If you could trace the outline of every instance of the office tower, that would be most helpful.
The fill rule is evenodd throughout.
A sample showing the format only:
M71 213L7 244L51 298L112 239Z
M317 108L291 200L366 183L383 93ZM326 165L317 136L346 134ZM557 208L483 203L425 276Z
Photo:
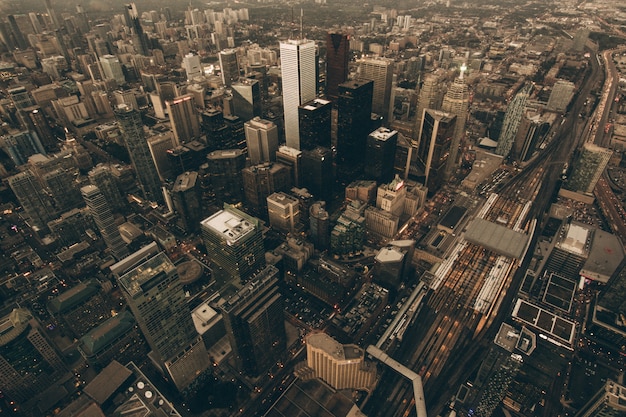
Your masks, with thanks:
M108 54L100 57L100 66L102 70L102 75L105 80L115 80L118 85L122 85L126 82L119 59L116 56Z
M373 90L373 81L365 80L354 80L339 85L339 95L337 103L338 118L337 123L337 164L339 170L345 172L346 178L350 179L361 170L364 163L363 157L365 153L367 136L370 132Z
M298 108L299 120L300 150L311 150L318 146L329 148L331 147L331 120L332 102L317 98L302 105Z
M424 111L427 109L439 110L441 105L442 95L442 91L439 77L436 73L432 73L425 76L421 87L419 91L418 100L416 111L414 133L414 146L415 146L420 137Z
M91 183L99 189L104 196L112 211L122 211L126 206L121 192L109 165L100 164L89 171L88 176Z
M187 82L192 82L195 78L199 78L203 77L203 70L199 56L192 53L188 53L190 54L185 55L182 61L182 67L185 69L187 77Z
M281 358L282 354L286 349L286 335L284 321L284 304L282 296L278 291L278 269L270 265L257 274L250 282L220 306L238 370L250 376L257 376L265 372Z
M115 111L116 118L118 122L126 148L130 156L131 160L143 197L151 201L161 202L163 198L161 191L161 186L156 168L151 156L149 148L146 140L140 112L127 106L118 106Z
M148 39L142 28L138 12L135 3L125 4L125 15L127 26L129 26L131 30L131 37L134 49L140 55L148 56L150 48Z
M128 251L126 245L123 241L108 203L101 191L95 185L88 185L81 188L81 192L84 200L87 205L94 220L106 245L117 260L121 259L128 255Z
M65 374L66 370L61 358L45 337L45 330L41 328L28 310L18 308L12 310L8 315L0 318L0 327L2 331L2 338L0 338L0 380L2 380L2 388L6 396L19 403L24 403L48 388Z
M300 150L298 107L316 97L316 88L317 82L316 75L315 42L307 40L290 40L280 43L281 74L283 99L285 135L287 146Z
M393 131L383 127L381 127L368 135L366 146L365 161L366 159L365 170L365 176L375 180L379 183L385 183L391 181L394 175L394 171L395 153L397 145L398 132L394 130Z
M604 171L613 153L610 149L604 148L591 143L585 143L582 149L572 165L571 173L564 187L569 190L585 194L592 194L595 187L600 177Z
M219 203L223 203L236 204L242 202L244 197L243 186L242 171L246 165L246 157L244 152L239 149L230 149L228 150L219 150L211 152L207 157L207 170L213 195Z
M287 233L296 233L298 228L300 227L300 204L299 200L283 192L278 192L272 194L267 197L267 201L268 213L270 224L274 229Z
M7 88L7 92L9 97L13 103L16 109L23 109L34 105L33 101L25 87L21 86L12 88L8 89Z
M276 153L276 161L284 165L289 168L291 176L291 182L294 187L299 187L301 182L302 174L302 151L297 150L284 145L279 147Z
M180 391L187 387L202 373L210 367L210 360L201 337L196 332L180 279L175 266L162 251L151 256L145 252L154 252L155 243L136 252L113 266L112 271L121 270L117 275L119 284L130 308L152 351L150 355L154 362L163 368ZM126 271L122 272L125 265L133 265Z
M246 167L242 172L244 193L247 203L259 213L264 213L266 209L266 198L271 194L278 191L288 191L292 186L290 173L288 167L278 163L270 163L272 162Z
M309 151L303 151L302 158L302 172L307 174L301 177L301 182L300 186L307 188L318 200L331 201L335 181L335 177L333 163L333 155L330 149L322 147L318 147Z
M249 280L260 270L265 266L264 247L260 221L256 218L249 215L225 203L224 209L201 221L201 229L208 256L213 266L213 273L216 279L220 278L225 282L243 283Z
M178 146L191 141L200 137L200 126L197 113L194 104L193 95L189 94L185 94L170 101L166 101L166 107L169 114L169 118L172 130L174 134L174 145Z
M224 122L230 132L229 136L228 149L233 148L245 149L246 147L245 137L244 122L242 119L237 116L233 115L224 115Z
M384 58L373 58L360 61L360 78L373 81L373 88L372 111L380 116L385 120L390 120L389 114L390 110L390 101L394 67L393 60Z
M165 181L172 178L173 175L172 162L169 157L169 151L174 149L175 145L174 146L173 132L169 131L159 133L151 136L146 139L148 147L158 175L161 181Z
M343 345L324 333L311 333L306 337L307 355L306 366L313 370L316 377L320 378L334 389L338 390L347 389L361 389L368 390L376 380L376 364L365 361L365 351L354 344Z
M463 78L466 68L464 64L461 69L460 75L449 88L444 97L442 105L442 110L456 116L456 121L455 130L450 150L446 171L446 176L450 176L457 167L459 162L459 152L462 140L465 134L465 127L468 115L470 94L469 89Z
M248 152L248 156L252 164L256 165L262 162L276 161L276 152L278 149L278 129L276 125L270 121L256 117L244 123L245 134Z
M456 116L440 111L429 109L425 109L422 126L420 130L421 134L417 147L417 154L418 164L425 174L424 184L432 192L437 190L442 183L445 169L455 128Z
M533 84L529 83L518 92L508 105L504 119L502 129L498 139L498 143L496 148L495 153L506 158L509 154L512 148L520 123L525 111L526 103L533 88Z
M309 213L309 235L311 240L315 246L315 248L321 251L328 249L330 244L330 216L328 212L325 208L326 204L324 201L317 201L310 206Z
M18 114L23 125L25 129L34 131L46 150L53 150L58 147L57 140L53 133L45 113L40 106L35 105L30 107L23 108Z
M6 46L7 50L14 50L17 46L12 35L10 28L4 21L0 20L0 41Z
M201 112L201 128L203 133L206 134L207 142L209 149L213 150L220 149L227 149L231 146L226 145L230 136L230 132L225 124L223 114L220 110L213 108L209 108Z
M246 78L239 78L239 80L232 83L230 87L233 101L234 113L244 121L250 120L254 117L262 117L262 105L260 85L258 81Z
M542 118L540 114L530 111L526 111L521 121L511 154L514 159L521 161L526 161L530 159L550 128L550 124Z
M14 15L8 15L7 18L16 46L20 49L23 50L28 48L28 44L16 20Z
M177 177L172 188L171 196L174 207L179 217L178 223L182 229L189 233L199 229L202 212L200 186L198 179L198 173L193 171L189 171L182 174Z
M28 218L28 223L34 230L45 230L47 226L47 222L54 219L55 215L54 209L49 197L44 191L41 185L30 170L28 170L8 178L9 185L19 202Z
M332 33L328 32L326 40L326 87L325 92L327 97L334 101L338 98L338 86L348 80L350 51L349 40L349 35L342 33ZM323 147L328 145L320 144Z
M72 174L67 169L59 168L52 171L45 173L42 178L43 182L47 188L53 199L56 211L60 213L83 206L83 201L80 193L76 187L76 184Z
M236 50L234 49L226 49L219 52L219 60L223 85L227 87L231 86L231 84L239 79L240 75L239 65Z
M47 154L37 134L33 131L21 131L0 136L0 146L11 159L15 165L21 165L27 163L29 157L35 154Z
M626 415L626 388L613 380L608 379L604 385L575 415L575 417L618 417Z
M558 80L554 85L550 94L547 105L547 109L553 111L562 113L565 112L574 94L576 86L571 81L563 80Z
M139 106L137 100L137 98L134 91L129 89L125 90L120 89L113 91L112 96L115 106L124 104L136 110L139 110Z
M46 8L46 10L50 19L52 24L52 28L57 30L61 28L55 11L52 7L51 2L51 0L46 0L44 1Z
M365 220L364 213L367 206L358 200L350 202L350 203L338 219L334 227L331 232L330 241L330 248L333 253L340 254L348 254L352 252L357 252L362 250L365 237Z

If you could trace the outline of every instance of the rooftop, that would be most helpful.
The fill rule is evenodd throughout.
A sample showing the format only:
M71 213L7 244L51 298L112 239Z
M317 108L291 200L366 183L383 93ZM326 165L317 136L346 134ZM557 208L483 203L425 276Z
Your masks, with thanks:
M480 218L476 218L468 225L465 237L467 241L483 246L497 253L516 259L520 259L524 252L528 240L528 236L524 234Z
M225 240L228 245L232 245L247 235L251 233L256 229L256 225L250 222L249 220L235 212L228 210L222 210L205 219L201 223L202 227L210 230L214 233L219 235Z
M174 265L164 253L160 252L119 278L119 282L132 297L141 291L141 286L153 278L161 273L168 273L175 269Z
M395 130L391 130L384 127L381 127L376 130L370 133L370 136L378 140L385 141L397 135L398 132Z

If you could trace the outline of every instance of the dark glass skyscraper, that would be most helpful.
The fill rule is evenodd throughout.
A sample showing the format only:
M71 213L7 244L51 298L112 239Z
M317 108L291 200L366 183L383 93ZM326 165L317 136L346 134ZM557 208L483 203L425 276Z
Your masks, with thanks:
M318 146L322 146L327 148L331 148L331 115L332 105L330 101L319 99L315 99L300 106L298 110L299 118L300 150L311 150Z
M351 179L363 168L367 136L370 132L372 107L373 81L369 80L354 80L339 85L337 135L337 160L338 170L345 179Z
M326 96L332 100L336 100L339 94L339 90L338 86L343 83L348 79L349 67L349 55L350 51L349 42L349 38L347 34L339 33L328 33L326 43Z
M449 155L451 145L455 130L456 116L442 111L427 109L424 113L422 127L417 149L417 156L418 162L425 175L424 183L428 188L429 192L433 192L437 190L443 181L444 172Z
M365 173L367 178L375 180L380 184L389 182L393 179L394 173L395 152L397 144L398 132L381 127L368 135L367 141Z
M140 112L125 105L121 105L117 107L115 112L126 147L131 159L139 185L144 197L149 200L159 202L163 202L163 197L161 191L161 186L156 168L149 149L145 136Z

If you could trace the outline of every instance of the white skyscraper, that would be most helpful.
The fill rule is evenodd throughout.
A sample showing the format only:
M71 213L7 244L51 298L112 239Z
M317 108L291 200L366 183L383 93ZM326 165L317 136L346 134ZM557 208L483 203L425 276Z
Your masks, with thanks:
M194 78L203 76L202 68L199 56L192 53L188 53L183 59L182 65L186 72L187 77L187 81L191 82Z
M102 69L103 75L106 80L113 79L120 85L126 82L119 59L113 55L105 55L100 58L100 64Z
M282 85L286 144L292 148L300 150L299 131L299 122L298 107L316 97L316 71L315 42L308 40L289 40L280 44L280 50Z

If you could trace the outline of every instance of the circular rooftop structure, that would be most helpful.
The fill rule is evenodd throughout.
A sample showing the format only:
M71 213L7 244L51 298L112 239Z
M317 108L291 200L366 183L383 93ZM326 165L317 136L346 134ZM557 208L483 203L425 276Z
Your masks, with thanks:
M199 279L202 275L202 266L198 262L192 261L186 261L176 266L182 285L188 285L193 283Z

